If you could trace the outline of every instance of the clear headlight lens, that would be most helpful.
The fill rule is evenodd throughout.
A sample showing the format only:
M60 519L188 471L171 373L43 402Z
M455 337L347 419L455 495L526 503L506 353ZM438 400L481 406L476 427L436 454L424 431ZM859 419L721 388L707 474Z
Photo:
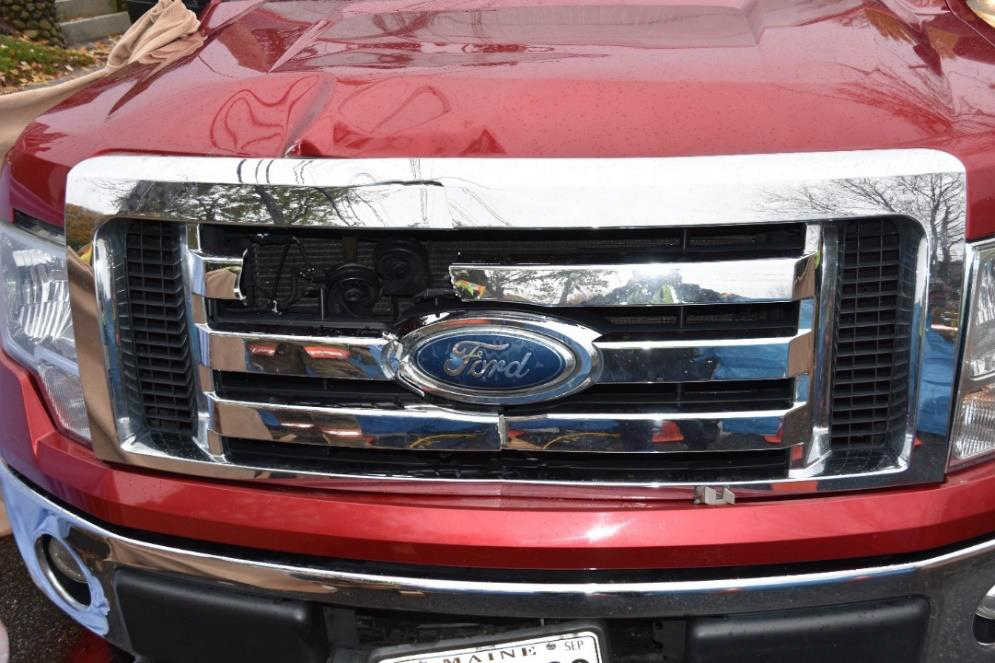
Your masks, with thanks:
M964 359L960 384L959 401L953 424L952 467L995 451L995 244L988 244L981 247L975 247L971 293L964 339Z
M58 422L63 428L81 438L89 439L89 426L79 376L70 309L65 245L37 237L8 223L0 223L0 337L4 348L9 355L33 371L45 391Z

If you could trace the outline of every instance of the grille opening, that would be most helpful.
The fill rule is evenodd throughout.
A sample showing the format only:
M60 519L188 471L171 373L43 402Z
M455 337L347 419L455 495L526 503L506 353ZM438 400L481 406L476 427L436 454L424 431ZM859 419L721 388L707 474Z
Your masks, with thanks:
M792 336L798 332L799 302L773 302L752 304L693 305L680 306L615 308L604 307L585 309L591 316L596 316L600 323L596 328L603 331L601 341L668 340L690 338L710 339L723 338L768 338Z
M682 413L693 412L774 410L791 408L793 401L793 380L778 380L635 384L596 384L581 392L557 400L535 404L508 406L489 409L500 411L510 416L585 411ZM323 407L370 405L389 408L428 401L465 410L488 408L438 399L426 399L392 382L332 379L217 372L215 376L215 389L221 398L275 404L291 404Z
M831 426L830 430L834 455L832 462L834 471L847 472L869 471L893 459L892 448L905 434L909 404L910 346L915 278L915 236L912 223L896 219L885 218L850 221L840 226L840 247L834 344L834 364Z
M236 463L275 469L295 469L318 472L386 476L399 474L421 479L433 479L604 482L675 482L768 480L788 475L789 449L727 452L622 453L548 452L537 453L511 450L496 452L459 452L381 449L356 449L274 443L225 437L224 443L228 459Z
M118 322L124 391L133 423L139 423L141 431L154 443L167 446L188 444L195 431L196 413L192 361L190 356L180 241L180 225L160 222L124 221L116 240L123 243L122 249L113 253L122 259L113 271L116 282Z
M560 319L572 320L601 332L600 340L609 342L649 340L762 338L790 337L798 332L799 302L765 302L753 304L690 305L678 306L558 308L550 314ZM211 300L209 307L213 328L226 331L243 331L257 333L291 333L308 336L333 336L342 335L380 337L391 325L384 322L361 320L344 320L324 321L318 316L279 315L249 311L238 303ZM398 312L398 320L453 310L495 309L495 305L482 303L461 303L452 298L439 297ZM500 309L549 314L551 310L528 306L501 304Z
M476 230L440 231L355 231L327 229L260 229L205 225L201 238L206 249L229 255L245 255L242 286L247 302L216 302L213 309L219 319L229 323L278 321L287 317L315 321L334 321L349 328L396 323L408 309L420 304L448 307L457 305L448 271L452 263L543 264L611 264L663 261L740 259L799 256L804 248L805 224L778 224L719 227L558 231L552 230L516 231L510 240L506 231ZM418 242L428 276L423 288L401 295L382 295L369 310L346 312L330 309L326 300L330 271L348 264L375 271L377 245L400 240Z

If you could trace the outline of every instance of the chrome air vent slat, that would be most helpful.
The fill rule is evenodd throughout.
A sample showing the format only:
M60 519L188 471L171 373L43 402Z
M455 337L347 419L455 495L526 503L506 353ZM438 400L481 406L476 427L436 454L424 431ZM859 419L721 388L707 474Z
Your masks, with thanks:
M690 496L699 484L736 485L743 491L822 491L939 480L943 474L947 412L951 401L963 257L955 247L935 247L938 209L947 239L963 229L964 171L956 160L938 152L912 151L678 159L592 159L250 160L112 157L85 162L71 176L68 201L78 206L67 236L96 236L92 277L75 265L72 280L76 333L101 339L100 351L80 353L96 450L103 458L219 477L345 485L351 489L582 496L595 487L618 497ZM122 297L112 286L118 218L176 223L184 264L186 338L139 346L152 362L188 347L196 399L187 443L166 447L134 423L130 403L143 395L120 388L130 374L117 346L122 330L113 314ZM476 334L472 344L535 343L528 334L562 339L561 363L538 393L505 397L498 388L453 390L410 368L414 352L431 347L432 358L457 351L424 343L467 338L464 328ZM387 272L381 259L393 251L417 256L415 272ZM454 376L467 369L466 354L452 355ZM362 296L343 305L343 282ZM155 275L157 266L139 265L134 276ZM273 216L274 200L287 209ZM951 198L928 200L938 190Z
M714 261L601 265L489 265L455 264L450 267L451 279L462 300L525 304L549 307L606 306L657 306L677 304L703 304L788 301L811 297L814 293L817 256L809 254L798 258L765 258L754 260L720 260Z
M218 331L202 324L198 329L202 349L202 362L213 370L281 375L296 375L348 379L381 380L390 379L383 372L381 359L389 341L384 338L347 337L312 337L287 334L252 334Z
M426 405L401 406L396 408L374 407L315 407L232 401L209 394L208 398L209 418L209 431L220 436L276 442L375 449L380 448L468 450L499 450L502 445L499 415L463 413Z
M235 256L215 255L191 249L188 253L188 268L192 276L191 281L191 293L213 299L224 300L240 300L244 298L238 287L244 262L243 256Z
M773 379L798 376L810 370L813 352L813 335L810 329L804 329L793 337L707 340L635 341L594 341L602 354L603 367L599 382L633 382L700 381L742 379L746 372L751 379ZM287 334L251 334L217 331L204 324L199 329L203 365L221 371L366 380L388 380L392 378L383 370L382 359L389 342L386 338L346 337L310 337Z
M663 452L685 451L770 449L774 445L785 447L804 441L809 415L807 404L795 404L786 409L721 412L696 411L594 412L582 410L527 416L506 415L501 411L472 413L420 403L391 406L373 403L363 406L327 407L229 400L209 393L209 431L219 436L287 443L376 449L381 448L463 451L510 449L566 451Z

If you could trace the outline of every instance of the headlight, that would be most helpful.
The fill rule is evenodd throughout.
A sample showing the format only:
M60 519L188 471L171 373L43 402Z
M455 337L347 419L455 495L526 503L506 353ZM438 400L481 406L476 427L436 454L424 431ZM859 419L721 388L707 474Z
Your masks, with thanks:
M34 372L61 427L81 438L89 439L89 426L79 376L70 310L65 245L45 239L0 221L0 337L3 347L10 356Z
M991 26L995 27L995 0L967 0L967 4L974 13Z
M958 407L953 424L952 467L995 451L995 243L974 246L971 292L964 342L964 359L961 369Z

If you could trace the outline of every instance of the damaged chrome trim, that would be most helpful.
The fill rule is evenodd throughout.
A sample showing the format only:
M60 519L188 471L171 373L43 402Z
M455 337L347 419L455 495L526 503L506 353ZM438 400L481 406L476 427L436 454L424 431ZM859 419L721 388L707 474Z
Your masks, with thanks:
M244 260L240 257L218 256L206 254L198 250L187 251L188 262L188 272L191 276L190 284L192 293L212 299L231 300L244 300L240 288L240 281Z

